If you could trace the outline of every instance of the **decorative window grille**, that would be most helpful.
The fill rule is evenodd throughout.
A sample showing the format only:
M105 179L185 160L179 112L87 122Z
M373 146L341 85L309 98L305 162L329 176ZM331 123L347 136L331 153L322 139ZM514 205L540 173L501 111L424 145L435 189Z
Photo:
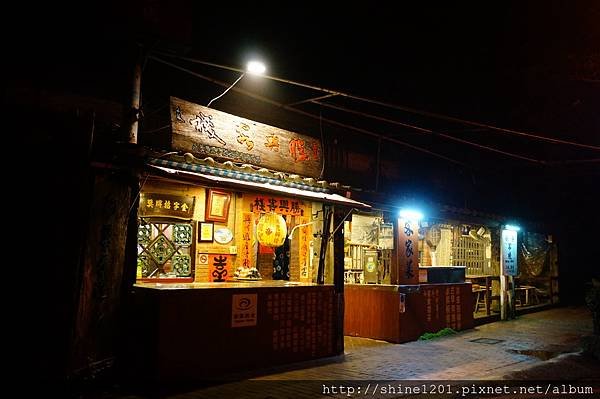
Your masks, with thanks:
M466 266L466 274L475 275L479 275L484 274L485 258L485 243L477 240L469 236L464 236L460 235L456 238L456 234L453 241L452 254L452 266Z
M193 228L191 223L173 223L141 218L138 230L138 257L137 264L141 271L141 278L189 278L192 274L192 258Z

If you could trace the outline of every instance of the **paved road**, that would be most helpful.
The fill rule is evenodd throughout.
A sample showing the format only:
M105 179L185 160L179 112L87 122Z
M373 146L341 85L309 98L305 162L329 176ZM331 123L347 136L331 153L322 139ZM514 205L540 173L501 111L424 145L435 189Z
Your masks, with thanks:
M334 359L235 375L240 381L196 389L183 389L187 392L164 394L170 398L280 398L322 397L324 392L335 397L348 397L348 392L344 395L325 389L324 380L334 380L362 387L361 397L368 384L383 380L427 382L433 380L442 382L471 380L480 384L485 381L514 380L562 380L583 381L600 380L600 362L583 357L580 353L583 337L591 335L592 329L591 315L585 307L564 307L521 316L514 320L487 324L457 334L428 341L418 341L402 344L390 344L377 341L351 338L347 339L345 356ZM389 399L395 395L383 395Z

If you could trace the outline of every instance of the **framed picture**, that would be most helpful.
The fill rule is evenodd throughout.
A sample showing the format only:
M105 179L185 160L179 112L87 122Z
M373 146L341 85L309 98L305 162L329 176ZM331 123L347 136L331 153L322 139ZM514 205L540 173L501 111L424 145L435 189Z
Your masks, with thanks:
M205 219L208 221L227 223L230 202L231 198L231 194L229 193L217 190L209 189L207 197L206 212Z
M211 221L211 223L207 222L198 222L198 242L213 242L213 237L214 225Z

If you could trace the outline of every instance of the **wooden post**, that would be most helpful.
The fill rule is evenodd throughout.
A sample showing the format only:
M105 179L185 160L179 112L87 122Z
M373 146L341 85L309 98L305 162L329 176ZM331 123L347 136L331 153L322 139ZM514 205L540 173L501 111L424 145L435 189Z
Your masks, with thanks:
M399 229L400 227L399 222L396 222L393 231L394 247L391 254L390 269L390 284L395 285L399 285L399 268L400 270L399 264L400 250L399 245L400 241L399 234L400 236ZM392 216L387 220L397 220L397 217Z
M514 276L509 276L510 289L509 296L509 301L510 307L509 318L514 320L516 312L515 291L515 281Z
M320 252L319 259L317 279L317 284L324 284L324 274L326 253L330 235L330 229L332 216L332 212L331 205L327 204L323 204L323 226L322 231Z
M501 320L507 320L506 303L506 297L507 289L506 284L507 276L501 274L500 279L500 308Z
M377 152L376 165L376 174L375 191L378 192L379 190L380 171L381 165L381 137L379 137L378 140Z
M337 354L342 354L344 351L344 308L345 304L344 299L344 230L343 225L347 211L340 206L335 206L333 214L333 226L338 229L334 231L333 238L334 272L334 289L336 301L336 316L334 330L334 347Z
M142 63L141 50L137 50L141 53L136 58L133 70L132 82L131 99L129 106L129 112L128 117L130 118L129 122L128 143L133 144L137 144L138 140L138 126L140 111L141 87Z

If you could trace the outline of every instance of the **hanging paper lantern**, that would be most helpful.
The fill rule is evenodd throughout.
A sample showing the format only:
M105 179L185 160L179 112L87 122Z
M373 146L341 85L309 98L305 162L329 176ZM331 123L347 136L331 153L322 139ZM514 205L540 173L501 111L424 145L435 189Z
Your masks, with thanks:
M264 246L273 247L278 247L284 244L287 234L287 228L285 220L281 215L274 213L266 213L260 217L257 226L257 238L259 243Z

